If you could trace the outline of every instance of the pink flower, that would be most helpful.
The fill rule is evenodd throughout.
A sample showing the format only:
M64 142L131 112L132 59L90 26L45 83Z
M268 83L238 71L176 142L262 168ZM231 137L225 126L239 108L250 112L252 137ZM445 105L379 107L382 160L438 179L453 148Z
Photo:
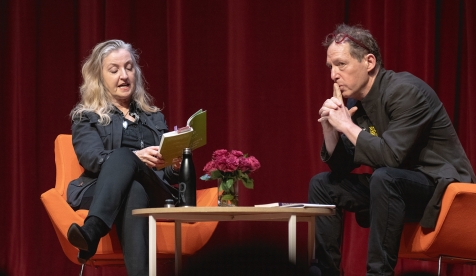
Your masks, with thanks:
M243 172L247 172L251 170L251 164L248 158L243 158L245 157L241 158L240 159L239 169Z
M227 154L226 156L222 156L218 159L216 161L218 165L217 166L218 169L224 172L231 172L236 171L239 165L239 159L235 156L231 154Z
M231 150L231 154L239 158L242 157L243 157L244 154L240 151L235 150Z
M212 160L215 160L219 158L227 155L228 153L229 152L225 149L219 149L221 150L216 150L212 155Z
M251 156L249 157L240 159L240 164L239 166L241 171L246 173L247 172L251 172L255 171L260 168L260 164L258 160L253 156Z
M209 162L205 165L205 166L203 170L205 173L209 174L213 171L217 170L215 162L213 160Z
M214 159L216 167L219 170L223 170L223 168L226 168L226 156L218 156Z
M248 156L248 161L249 161L251 165L249 166L251 167L250 172L251 172L255 171L261 167L260 163L254 156L250 156L249 158Z
M225 149L220 149L213 152L212 156L212 160L207 163L203 169L206 174L200 178L205 181L209 180L218 179L226 180L231 179L244 181L243 184L249 188L253 188L253 180L247 175L261 167L259 162L254 156L247 157L242 151L234 150L229 151Z

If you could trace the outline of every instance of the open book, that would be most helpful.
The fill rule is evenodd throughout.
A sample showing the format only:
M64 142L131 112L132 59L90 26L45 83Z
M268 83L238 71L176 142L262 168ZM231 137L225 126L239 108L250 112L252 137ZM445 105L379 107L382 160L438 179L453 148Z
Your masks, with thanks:
M290 203L274 202L276 203L261 204L253 205L256 207L280 207L299 208L327 208L334 209L335 207L335 205L323 204L303 203Z
M167 166L173 165L174 159L181 157L184 148L190 148L193 150L206 144L207 140L206 121L206 112L201 109L196 112L187 120L187 126L163 134L159 145L160 147L160 153L165 162L164 164L157 166L157 169L161 169Z

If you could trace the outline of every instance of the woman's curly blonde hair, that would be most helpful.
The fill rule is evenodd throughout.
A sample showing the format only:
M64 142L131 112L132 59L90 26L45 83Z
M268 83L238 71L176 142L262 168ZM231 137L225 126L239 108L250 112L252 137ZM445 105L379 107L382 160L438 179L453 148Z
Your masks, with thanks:
M133 65L135 73L135 89L132 93L132 99L141 110L147 113L156 112L161 110L153 105L153 99L149 93L148 94L144 87L145 82L139 64L138 66L139 57L135 49L132 48L131 44L125 42L121 40L110 40L97 44L92 51L91 55L87 57L82 66L82 72L83 82L80 88L80 92L81 100L73 109L70 114L71 118L81 118L83 112L93 112L99 115L99 123L103 125L108 125L111 121L110 115L115 106L112 103L112 99L104 85L102 75L103 60L112 52L121 49L127 50L131 55Z

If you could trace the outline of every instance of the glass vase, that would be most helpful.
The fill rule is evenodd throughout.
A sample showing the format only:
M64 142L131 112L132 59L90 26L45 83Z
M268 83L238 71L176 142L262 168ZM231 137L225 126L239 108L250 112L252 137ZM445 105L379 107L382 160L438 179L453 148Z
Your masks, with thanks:
M239 181L231 179L226 180L220 179L218 179L218 206L221 207L230 207L239 206L239 202L238 183Z

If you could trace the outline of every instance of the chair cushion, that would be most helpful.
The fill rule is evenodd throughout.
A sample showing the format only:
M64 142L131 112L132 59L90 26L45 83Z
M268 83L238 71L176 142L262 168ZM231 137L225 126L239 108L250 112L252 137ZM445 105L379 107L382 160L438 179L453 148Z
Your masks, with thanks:
M469 183L453 183L448 186L443 198L440 214L435 229L428 229L422 228L418 223L406 224L403 231L400 246L399 257L406 258L438 258L438 256L443 255L463 258L476 259L476 236L472 233L476 226L476 221L473 216L476 210L476 185Z

